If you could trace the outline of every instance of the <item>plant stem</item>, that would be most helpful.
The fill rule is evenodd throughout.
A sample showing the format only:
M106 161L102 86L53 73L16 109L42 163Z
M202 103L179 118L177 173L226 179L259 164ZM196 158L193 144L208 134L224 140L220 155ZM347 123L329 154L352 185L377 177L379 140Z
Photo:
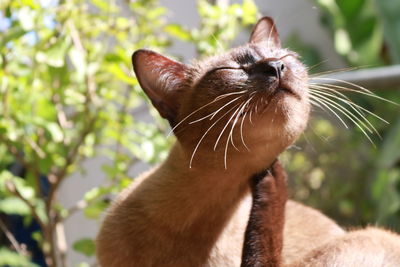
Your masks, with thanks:
M26 252L21 246L14 236L7 228L6 224L0 219L0 228L4 233L7 238L10 242L11 244L18 253L22 255L26 255L27 254Z

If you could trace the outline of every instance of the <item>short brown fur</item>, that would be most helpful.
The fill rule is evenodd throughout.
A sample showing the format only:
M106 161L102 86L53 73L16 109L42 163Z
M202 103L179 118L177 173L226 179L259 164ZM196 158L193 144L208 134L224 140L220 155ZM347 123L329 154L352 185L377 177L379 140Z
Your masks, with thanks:
M132 59L136 75L142 87L160 114L170 122L177 140L165 161L138 179L117 198L105 218L97 239L97 256L102 267L193 266L240 266L244 234L251 206L250 190L248 184L250 177L271 165L278 155L294 142L306 127L309 111L307 70L299 61L295 53L281 48L275 26L270 18L264 18L256 25L249 43L224 54L212 57L191 65L181 64L149 50L140 50L135 52ZM317 248L333 242L340 242L346 235L335 223L318 212L290 200L286 205L283 250L283 262L294 263L303 255L308 259L320 258L323 253L314 254Z
M242 256L242 260L241 267L269 267L280 266L282 262L283 234L284 225L285 205L287 200L286 179L286 174L279 161L275 161L269 169L267 169L267 173L263 172L252 177L251 182L251 189L253 200L252 208L246 230Z

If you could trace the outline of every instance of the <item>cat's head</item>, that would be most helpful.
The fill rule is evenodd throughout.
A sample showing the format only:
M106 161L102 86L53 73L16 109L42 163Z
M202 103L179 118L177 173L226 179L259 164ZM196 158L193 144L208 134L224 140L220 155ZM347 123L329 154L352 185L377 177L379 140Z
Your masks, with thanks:
M137 50L132 57L134 70L141 86L161 115L168 120L182 146L193 164L195 157L201 157L200 153L206 153L209 160L216 159L226 163L228 157L249 155L256 156L261 153L275 153L275 157L288 146L293 143L306 127L309 113L308 86L308 77L306 68L299 60L297 54L281 47L279 36L272 18L265 17L260 19L254 28L248 43L225 53L188 65L180 63L148 50Z

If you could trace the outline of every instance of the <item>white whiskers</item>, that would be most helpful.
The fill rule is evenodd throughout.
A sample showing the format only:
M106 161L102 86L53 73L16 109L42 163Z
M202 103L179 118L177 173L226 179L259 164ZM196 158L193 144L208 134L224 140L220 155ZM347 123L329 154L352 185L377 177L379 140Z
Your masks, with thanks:
M393 104L398 105L398 104L375 94L371 91L362 86L349 82L332 78L324 77L311 77L309 85L310 99L311 106L312 105L322 109L327 112L331 112L343 124L345 128L349 128L345 121L342 119L341 115L351 121L366 137L375 147L375 144L371 138L371 134L376 134L380 139L381 137L378 131L368 119L365 114L368 114L387 124L388 122L373 112L353 102L349 97L342 93L342 91L356 93ZM334 82L340 84L332 84L328 82ZM322 74L330 73L329 71Z
M208 103L195 110L185 117L171 129L167 136L168 138L172 133L175 129L176 129L185 121L190 117L192 116L201 110L210 105L217 102L218 101L232 95L243 94L247 92L247 90L241 90L243 91L233 92L229 93L218 96L215 99Z
M236 104L236 105L232 107L225 113L218 118L206 131L202 136L198 142L193 152L190 160L189 167L190 169L192 166L193 159L195 155L195 154L199 147L201 143L210 130L223 118L231 111L235 108L241 104Z

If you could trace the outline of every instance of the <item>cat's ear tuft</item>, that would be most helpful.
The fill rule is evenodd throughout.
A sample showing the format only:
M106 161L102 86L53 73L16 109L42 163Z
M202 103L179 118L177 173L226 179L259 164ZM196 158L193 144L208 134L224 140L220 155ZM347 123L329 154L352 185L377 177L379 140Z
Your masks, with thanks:
M172 127L176 122L178 110L180 104L179 101L182 97L178 94L182 92L182 86L185 79L185 72L188 66L163 56L153 51L141 49L135 52L132 56L132 60L133 68L140 85L162 117L166 118L170 123Z
M280 48L281 46L279 35L277 31L276 26L272 18L268 17L262 17L257 23L254 27L252 31L250 39L250 43L256 43L265 42L269 45L271 45L276 48Z

